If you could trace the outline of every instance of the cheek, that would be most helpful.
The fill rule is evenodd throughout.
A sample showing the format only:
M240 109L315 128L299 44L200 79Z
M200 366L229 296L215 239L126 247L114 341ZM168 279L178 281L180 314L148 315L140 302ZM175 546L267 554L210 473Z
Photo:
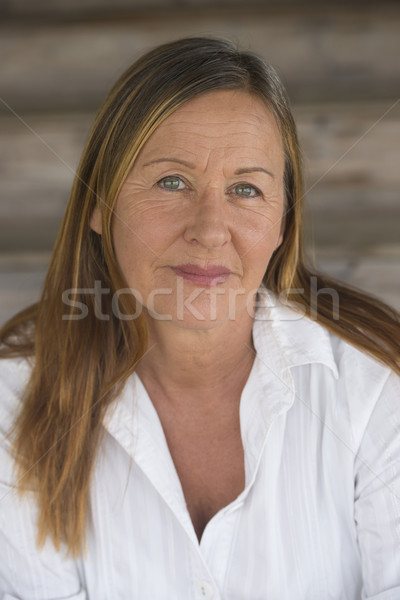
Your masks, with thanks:
M252 280L251 286L258 286L266 271L271 258L277 246L270 241L261 240L244 255L242 257L244 277Z
M129 198L129 202L121 203L121 208L115 215L115 235L120 235L126 246L136 247L138 251L150 251L156 257L163 253L168 246L179 233L182 227L182 207L179 202L165 202L153 201L150 194L139 193L136 198Z
M155 259L157 251L153 241L142 224L139 226L137 220L133 219L133 215L125 212L115 214L112 230L113 247L117 261L127 282L130 287L134 287L138 285L138 281L143 278L143 275L150 261Z
M275 212L274 216L258 215L258 218L252 221L251 225L246 232L242 231L240 238L240 247L239 252L243 265L245 276L252 279L251 286L259 286L267 268L270 260L275 250L277 249L281 242L282 210Z
M259 256L266 256L272 253L280 243L282 224L282 218L283 208L280 206L270 210L256 210L250 212L241 219L238 219L238 238L241 248L241 253L258 255Z
M148 254L155 256L158 252L154 246L154 239L152 235L152 230L154 230L154 224L151 230L143 220L137 219L133 212L129 213L125 211L115 215L112 230L113 246L118 262L123 269L138 262L138 256L144 257Z

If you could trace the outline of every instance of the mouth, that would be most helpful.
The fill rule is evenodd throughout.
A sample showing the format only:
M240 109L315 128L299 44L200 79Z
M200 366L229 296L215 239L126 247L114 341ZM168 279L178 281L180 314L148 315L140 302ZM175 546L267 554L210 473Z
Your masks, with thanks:
M176 275L192 282L198 285L207 286L215 286L225 282L231 274L230 270L223 266L216 265L205 268L192 264L183 264L172 268Z

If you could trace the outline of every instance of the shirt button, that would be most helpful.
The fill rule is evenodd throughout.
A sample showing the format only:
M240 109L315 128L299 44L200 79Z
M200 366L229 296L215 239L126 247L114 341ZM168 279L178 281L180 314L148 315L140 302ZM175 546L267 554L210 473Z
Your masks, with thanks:
M197 585L199 594L201 598L203 598L207 600L211 600L213 598L214 594L213 586L207 581L205 580L200 580Z

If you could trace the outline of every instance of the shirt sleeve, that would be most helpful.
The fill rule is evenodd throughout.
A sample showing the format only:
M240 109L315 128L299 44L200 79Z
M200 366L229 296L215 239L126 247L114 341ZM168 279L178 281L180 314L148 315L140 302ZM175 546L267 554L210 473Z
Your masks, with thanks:
M43 548L39 550L36 544L38 508L34 492L28 491L20 498L15 489L14 465L10 453L10 442L7 436L18 402L18 394L8 382L1 372L0 383L0 600L67 600L86 600L86 594L81 584L77 562L67 555L64 548L57 552L50 540L47 540ZM18 374L16 369L9 377L13 382Z
M388 378L368 422L355 462L355 519L362 564L364 586L362 598L370 600L394 600L400 598L400 378L393 373Z

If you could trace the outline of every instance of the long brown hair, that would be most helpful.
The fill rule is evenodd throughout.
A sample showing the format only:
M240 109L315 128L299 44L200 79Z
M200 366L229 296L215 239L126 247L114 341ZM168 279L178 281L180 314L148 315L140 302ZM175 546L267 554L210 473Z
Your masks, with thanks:
M252 53L239 51L228 42L205 38L188 38L160 46L140 58L117 81L101 108L82 156L62 225L57 239L40 301L12 318L0 331L1 357L33 357L33 369L13 431L13 444L21 492L28 485L36 485L39 505L38 544L42 544L49 533L57 548L62 540L74 555L81 553L85 536L87 507L92 468L100 442L104 413L146 351L146 331L142 318L123 320L116 315L111 302L113 292L127 286L114 255L111 234L113 207L121 186L144 143L163 120L184 103L204 93L221 89L242 89L260 97L274 114L282 136L286 158L285 173L286 213L283 243L272 257L264 279L265 285L279 296L295 288L288 298L304 308L305 313L336 334L400 372L399 315L384 303L312 271L306 266L302 238L302 204L303 192L301 160L295 125L284 88L275 71ZM112 292L102 297L102 319L97 318L96 296L92 293L96 280ZM340 299L340 318L335 318L332 295L316 295L316 286L335 289ZM96 205L102 210L102 236L90 229L90 218ZM120 312L132 314L136 310L134 297L122 295L120 299ZM84 319L76 307L87 307Z

